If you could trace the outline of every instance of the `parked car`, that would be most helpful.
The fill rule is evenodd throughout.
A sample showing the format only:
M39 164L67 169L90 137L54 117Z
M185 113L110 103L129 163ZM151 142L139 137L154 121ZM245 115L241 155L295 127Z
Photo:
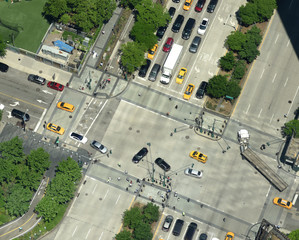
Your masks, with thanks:
M185 170L185 174L189 176L192 176L197 178L201 178L202 176L202 171L199 171L191 168L188 168Z
M49 81L47 85L48 87L58 91L63 91L64 89L64 85L51 81Z
M168 13L169 11L169 14L172 20L173 16L174 17L176 10L174 7L170 7Z
M138 163L147 155L148 151L149 150L145 147L144 147L136 154L135 154L132 160L134 163Z
M152 62L148 59L146 59L146 64L141 66L140 71L139 69L139 74L137 74L141 77L145 77L151 63Z
M161 67L160 65L156 63L151 70L151 71L148 78L150 81L155 81L159 72Z
M171 0L175 3L179 3L181 1L179 0Z
M187 231L185 235L184 240L192 240L192 239L197 228L197 224L193 222L191 222L188 227Z
M167 27L168 26L161 26L163 27L159 27L156 33L157 38L158 36L158 41L160 41L163 37L166 31Z
M37 75L31 74L29 74L28 79L29 81L42 85L44 85L46 81L46 79Z
M225 240L233 240L234 238L234 233L232 232L227 232L226 237L225 235Z
M206 155L202 153L197 151L194 151L190 152L189 156L194 159L201 162L206 163L207 159L208 159L207 155Z
M170 168L171 168L169 164L165 162L162 158L157 158L155 161L155 162L162 170L166 172L170 170Z
M70 137L71 139L72 137L72 139L84 144L87 142L87 138L82 135L79 134L74 132L71 132Z
M180 219L177 219L173 229L173 232L172 232L174 236L179 236L181 232L182 228L184 224L184 221Z
M73 112L75 108L73 105L65 102L58 102L57 107L58 108L66 111Z
M64 128L61 127L57 125L52 123L48 123L46 128L51 131L58 134L63 135L65 131Z
M169 52L171 49L174 41L173 38L169 37L169 39L168 37L163 47L163 51L165 52Z
M185 2L183 6L183 10L187 11L191 9L190 8L192 4L193 0L185 0Z
M167 215L163 224L162 229L163 231L168 232L170 228L173 221L173 216L169 215L168 216Z
M207 90L208 83L204 81L202 81L196 93L196 97L200 99L202 99L204 96Z
M173 22L172 31L176 33L179 32L180 29L182 25L184 20L184 16L182 15L178 15L174 23Z
M201 233L199 237L199 240L207 240L207 234L205 233Z
M207 0L198 0L198 1L195 7L195 11L197 12L201 12L203 8L206 1Z
M104 145L95 140L93 140L90 145L90 146L104 154L106 154L108 150Z
M206 18L203 18L202 22L199 27L198 30L198 34L203 35L204 35L208 26L209 22L210 21Z
M201 40L202 39L198 36L195 36L194 39L193 39L191 44L189 48L189 52L194 53L196 53L200 44Z
M207 12L212 13L215 11L216 6L218 2L218 0L210 0L210 2L207 8Z
M148 56L147 57L152 60L154 57L157 51L158 45L159 44L155 44L153 48L148 51Z
M187 21L182 33L182 37L184 40L188 40L190 37L193 29L195 25L195 21L196 23L195 19L191 18L189 18L188 21Z
M176 83L181 84L182 84L186 75L187 71L187 69L185 68L181 68L178 74L176 79Z
M292 208L292 202L288 201L278 197L277 197L273 199L273 203L277 205L285 208L290 209Z
M7 64L0 62L0 71L3 72L7 72L9 68L9 66Z
M15 109L14 108L11 112L11 114L12 116L22 120L25 122L29 121L30 119L30 118L29 114L19 110Z
M194 84L188 84L188 85L184 93L183 99L184 98L185 100L189 100L194 90L195 86Z

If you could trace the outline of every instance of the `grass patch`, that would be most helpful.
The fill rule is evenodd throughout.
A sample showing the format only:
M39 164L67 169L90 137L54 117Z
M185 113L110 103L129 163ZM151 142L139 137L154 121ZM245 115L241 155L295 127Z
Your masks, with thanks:
M35 53L37 50L49 26L49 24L46 19L43 18L42 13L44 5L47 0L33 0L31 1L24 1L18 2L11 4L11 1L0 1L0 18L13 24L18 24L22 29L14 41L15 46L21 48L28 50Z

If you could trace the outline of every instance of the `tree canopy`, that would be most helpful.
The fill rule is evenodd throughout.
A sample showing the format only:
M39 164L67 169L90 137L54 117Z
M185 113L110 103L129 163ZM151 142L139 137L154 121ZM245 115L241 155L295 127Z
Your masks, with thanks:
M220 58L220 66L222 70L227 71L231 71L234 67L236 62L235 57L232 51L228 51L226 55Z
M133 240L131 232L128 231L128 230L124 230L120 232L119 232L115 237L116 240Z
M292 136L292 134L295 138L299 138L299 120L293 119L295 120L288 121L290 122L285 123L283 130L284 134L288 136Z
M291 240L298 240L299 238L299 229L292 231L289 235L288 233L288 238Z
M221 75L216 75L218 76L215 76L210 79L209 78L209 83L207 89L207 94L211 95L212 97L219 98L225 95L227 89L226 84L227 86L227 79L226 77Z
M124 226L126 226L132 229L135 229L142 220L142 216L141 211L138 207L134 207L129 210L127 210L124 212L124 216L123 223L124 221Z
M150 224L154 222L158 221L159 217L159 208L158 206L153 204L154 203L149 203L144 207L143 212L144 221Z
M236 31L234 32L233 32L227 37L226 44L227 44L229 49L235 52L242 50L242 45L246 40L246 36L242 32Z
M6 43L4 41L2 36L0 34L0 57L4 57L6 54ZM0 119L1 121L1 117Z

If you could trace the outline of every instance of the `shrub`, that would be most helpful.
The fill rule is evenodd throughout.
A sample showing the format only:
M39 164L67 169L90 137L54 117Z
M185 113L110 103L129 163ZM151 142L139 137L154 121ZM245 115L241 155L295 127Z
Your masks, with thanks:
M235 59L234 55L232 51L228 51L226 55L220 58L220 66L222 70L227 71L227 72L232 70L235 65L236 62Z

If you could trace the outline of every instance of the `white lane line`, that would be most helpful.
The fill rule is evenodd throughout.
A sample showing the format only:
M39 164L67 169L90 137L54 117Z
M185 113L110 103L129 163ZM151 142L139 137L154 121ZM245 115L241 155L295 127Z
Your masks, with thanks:
M120 198L120 195L119 195L115 203L115 206L117 204Z
M274 83L275 79L277 75L277 74L276 72L272 80L272 83Z
M265 69L264 68L260 77L260 79L261 79L264 73Z
M92 192L92 194L94 194L96 187L97 189L97 184L96 184Z
M262 108L259 113L258 117L259 119L262 112Z
M271 123L274 117L274 114L273 114L269 122L270 123Z
M103 201L106 197L109 191L109 189L108 189L103 199Z
M101 240L103 233L103 231L100 236L99 240Z
M77 225L75 229L73 232L72 237L73 237L77 229Z
M276 38L275 43L275 45L279 37L279 33Z
M292 100L292 102L288 111L287 115L289 115L289 113L291 109L297 94L299 89L299 86L298 86L295 94Z
M270 186L266 195L266 197L268 197L271 187L272 186Z
M249 104L247 109L246 114L248 113L250 106L250 104Z
M85 238L86 239L87 239L89 234L91 230L91 228L90 228Z
M285 87L288 81L288 77L285 82L284 87Z
M288 47L290 42L290 40L288 40L286 47Z
M42 116L41 116L39 121L34 130L35 133L38 129L47 111L47 109L44 109Z

